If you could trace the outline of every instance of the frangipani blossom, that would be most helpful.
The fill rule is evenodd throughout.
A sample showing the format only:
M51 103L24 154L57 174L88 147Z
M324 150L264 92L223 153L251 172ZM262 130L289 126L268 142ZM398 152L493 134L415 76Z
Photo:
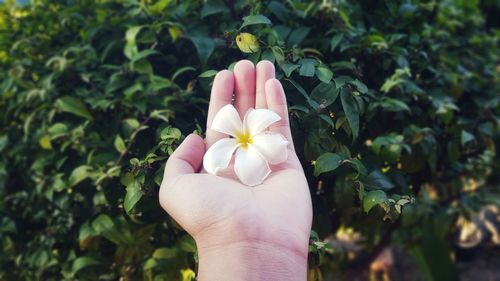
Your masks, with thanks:
M267 130L268 127L281 119L279 115L272 111L267 109L249 109L242 122L237 111L233 105L229 104L222 108L215 116L210 129L232 136L232 138L223 138L212 145L206 152L203 159L203 164L205 169L208 173L216 175L221 171L227 168L232 158L233 154L235 155L234 168L235 173L242 183L251 186L261 184L271 171L269 165L284 162L288 157L288 153L287 149L288 141L280 134L271 132Z

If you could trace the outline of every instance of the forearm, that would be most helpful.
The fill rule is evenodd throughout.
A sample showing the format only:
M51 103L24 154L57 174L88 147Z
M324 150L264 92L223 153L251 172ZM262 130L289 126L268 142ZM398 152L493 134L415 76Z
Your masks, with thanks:
M199 266L198 281L219 281L232 280L251 281L255 280L264 281L268 280L273 281L287 280L288 281L305 281L307 278L307 252L298 252L279 246L264 243L240 242L227 245L223 247L211 248L207 248L199 247Z

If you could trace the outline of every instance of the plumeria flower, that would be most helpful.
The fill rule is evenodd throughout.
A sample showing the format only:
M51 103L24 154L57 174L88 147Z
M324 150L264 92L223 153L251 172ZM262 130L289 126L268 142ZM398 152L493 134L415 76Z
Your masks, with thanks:
M203 164L205 169L208 173L216 175L228 167L234 153L234 172L241 182L249 186L253 186L261 184L271 172L270 165L278 164L288 159L288 152L287 148L288 142L281 134L270 132L267 128L274 123L281 119L279 115L268 109L254 109L252 108L247 111L243 121L241 120L237 111L233 105L229 104L220 109L214 118L211 129L231 136L231 138L225 138L221 139L212 145L206 152L203 159Z

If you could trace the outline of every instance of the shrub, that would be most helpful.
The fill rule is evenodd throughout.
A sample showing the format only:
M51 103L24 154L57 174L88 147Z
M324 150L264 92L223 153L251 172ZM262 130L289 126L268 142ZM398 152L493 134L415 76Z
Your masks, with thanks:
M322 240L340 231L362 233L364 248L374 257L388 243L401 246L412 255L430 280L453 280L457 274L450 256L458 221L486 203L499 202L497 186L492 185L498 165L494 144L498 144L499 82L498 5L491 1L330 1L190 1L154 0L45 1L35 0L25 6L8 1L0 6L0 75L1 83L0 176L0 240L0 280L190 280L196 268L196 248L192 239L160 209L157 196L165 161L187 133L204 131L210 83L217 70L229 68L239 59L273 61L288 95L295 143L308 178L314 205L314 223L310 249L310 280L319 280L321 273L353 265L334 248L327 247Z

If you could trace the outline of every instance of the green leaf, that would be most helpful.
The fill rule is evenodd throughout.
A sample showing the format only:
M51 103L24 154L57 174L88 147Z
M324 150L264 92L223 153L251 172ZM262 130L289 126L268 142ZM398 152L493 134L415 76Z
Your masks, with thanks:
M349 82L350 84L355 86L359 92L364 94L368 92L368 89L366 85L362 82L356 79L356 80L351 81Z
M185 67L183 67L178 69L172 76L171 80L173 81L182 74L189 71L196 71L196 68L189 66Z
M83 269L92 266L99 265L100 263L99 261L91 257L83 256L84 257L79 257L74 260L72 264L71 272L74 274Z
M385 192L380 190L372 190L374 191L370 191L364 196L363 201L363 207L364 211L368 213L375 205L378 205L382 203L385 203L387 199L387 196Z
M324 153L317 159L314 165L314 175L317 176L323 173L332 171L336 169L341 165L343 160L345 160L345 157L338 154L332 153Z
M379 101L374 103L373 106L379 106L386 110L387 111L393 112L404 111L410 112L410 109L406 103L400 100L395 99L386 97L384 97Z
M127 58L132 60L134 56L138 54L138 48L136 42L136 38L139 33L144 26L132 26L127 30L125 35L126 43L125 47L124 48L124 53Z
M64 135L68 133L68 128L66 124L62 123L54 123L48 130L49 134L50 132L51 138L52 139L54 139Z
M180 139L182 135L181 131L178 129L170 126L163 129L160 134L160 138L163 140L173 139L176 140Z
M145 49L133 55L131 59L132 63L139 61L139 60L147 58L149 56L157 54L161 54L161 53L155 50L151 49Z
M330 45L330 51L334 51L343 38L344 34L342 33L340 33L335 35L331 38Z
M213 39L205 36L189 36L189 38L193 43L197 51L200 61L205 65L211 55L215 47L215 44Z
M140 183L136 181L134 181L126 187L126 194L124 200L124 209L127 214L130 214L131 211L140 200L142 198L143 194L141 190L140 189Z
M83 117L89 120L93 120L93 116L92 116L83 102L76 98L71 96L64 96L55 101L55 106L56 108L61 111L71 113L81 117Z
M214 76L219 72L215 70L208 70L206 71L205 71L198 76L198 77L205 78L209 78Z
M124 142L122 138L118 135L115 137L114 144L114 145L117 151L121 153L123 153L126 149L125 143Z
M352 95L351 91L346 88L347 87L342 87L341 90L341 94L340 92L341 98L342 106L350 127L352 132L353 139L356 139L358 135L359 129L359 113L358 108Z
M378 170L374 170L365 178L363 182L366 186L370 188L383 189L390 189L394 187L394 185L385 174Z
M136 121L138 120L131 118L127 118L129 119L125 119L124 121L130 128L134 130L137 129L140 125L139 121Z
M247 16L243 18L243 23L241 27L239 28L241 29L247 26L259 24L262 24L271 25L272 23L268 18L262 15L254 15L250 16Z
M90 176L92 168L92 167L87 165L83 165L74 169L71 174L69 178L69 186L72 187L76 185Z
M299 62L301 66L299 71L299 75L309 77L313 77L315 73L315 70L316 60L312 59L301 59L300 62Z
M268 6L268 8L280 21L284 22L287 20L288 14L289 13L287 7L284 5L279 1L271 1Z
M177 252L176 248L171 248L163 247L155 250L153 254L153 257L157 259L171 259L176 257L177 253Z
M290 76L294 70L298 69L300 66L301 65L293 64L287 62L281 65L280 66L284 73L286 77L290 77Z
M165 10L168 5L173 1L171 0L159 0L159 1L155 3L155 4L151 6L149 10L154 14L156 14L160 13Z
M309 33L311 29L312 28L302 26L292 31L288 37L287 40L288 45L291 46L299 45L305 39Z
M462 146L469 142L474 140L475 139L474 135L473 135L468 132L464 130L462 130L461 133L461 144Z
M221 13L229 13L229 9L228 8L225 4L220 1L216 1L214 2L209 2L205 3L201 11L200 15L202 19L208 16Z
M329 83L331 80L333 76L333 73L328 67L324 66L318 66L316 69L316 75L320 81L324 82L325 83Z
M197 251L195 240L189 235L184 235L179 241L179 245L182 250L186 252L193 253Z
M316 86L311 93L311 99L315 101L319 104L324 107L326 107L332 104L337 98L340 90L335 87L334 83L330 82L331 83L321 83Z
M278 63L279 64L283 64L283 63L285 60L285 56L283 50L283 49L278 46L273 46L271 49L274 56L274 57Z
M100 214L92 223L92 227L97 235L105 236L104 237L117 245L124 244L132 244L136 242L132 237L129 229L125 228L123 226L119 229L111 217L105 214Z

